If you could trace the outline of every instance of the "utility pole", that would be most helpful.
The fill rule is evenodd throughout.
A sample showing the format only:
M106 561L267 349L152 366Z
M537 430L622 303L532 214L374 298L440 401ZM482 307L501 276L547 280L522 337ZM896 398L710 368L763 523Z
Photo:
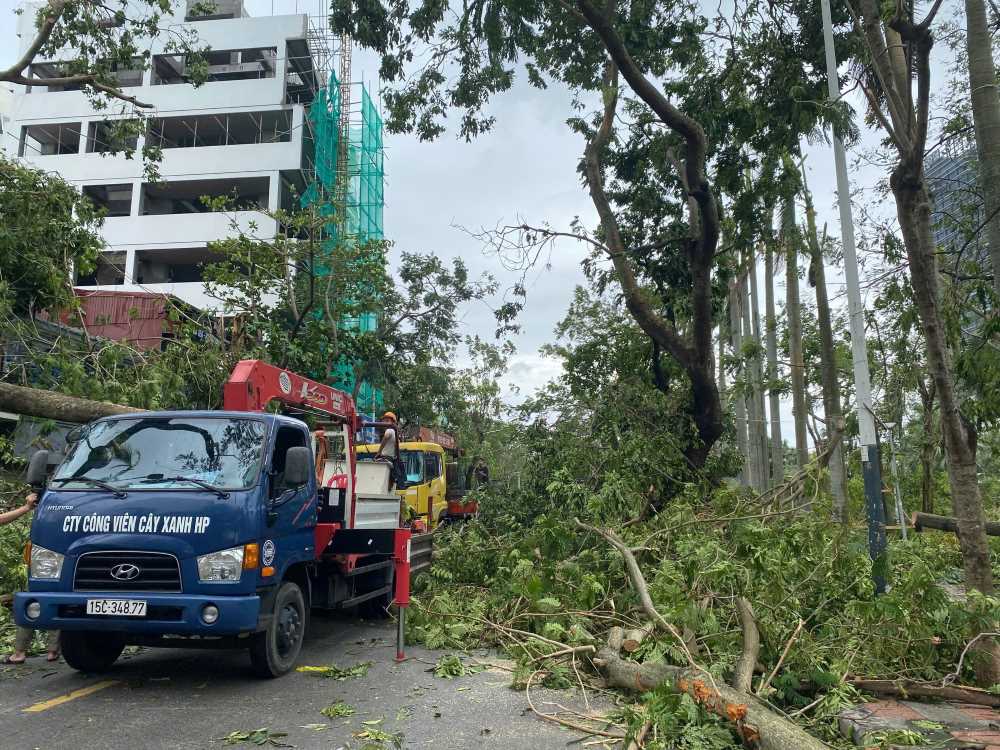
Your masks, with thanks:
M860 290L845 147L836 130L832 128L845 273L848 297L853 366L860 437L865 499L867 513L869 552L873 562L873 580L877 594L885 593L886 584L886 542L885 517L881 487L880 464L871 394L864 321L864 311ZM834 43L830 0L821 0L829 96L831 102L837 102L841 96Z

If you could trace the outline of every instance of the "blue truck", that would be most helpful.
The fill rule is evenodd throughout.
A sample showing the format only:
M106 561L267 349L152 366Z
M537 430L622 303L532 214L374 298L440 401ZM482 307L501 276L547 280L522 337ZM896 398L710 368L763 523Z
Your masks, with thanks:
M399 499L387 489L387 466L359 466L354 459L353 440L361 424L350 395L260 361L240 361L225 386L222 411L172 411L127 413L102 418L74 430L65 460L47 477L48 456L41 450L30 458L27 481L43 492L31 527L28 590L15 596L14 613L18 625L62 631L62 653L70 667L92 673L110 668L127 645L246 648L255 673L275 678L294 668L312 609L359 607L378 613L394 603L399 607L397 656L402 657L402 622L409 595L411 531L400 527ZM303 420L268 411L275 402L289 409L314 414L320 428L311 430Z

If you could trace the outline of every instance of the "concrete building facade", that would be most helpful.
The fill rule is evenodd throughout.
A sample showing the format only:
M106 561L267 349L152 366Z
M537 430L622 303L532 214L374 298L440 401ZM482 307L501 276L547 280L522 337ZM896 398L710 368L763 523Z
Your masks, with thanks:
M128 94L154 105L147 128L135 141L136 156L110 155L108 120L129 114L108 114L116 109L95 110L83 91L24 86L15 87L5 141L8 149L33 166L59 174L108 211L102 232L108 246L95 273L76 282L82 288L168 293L202 309L215 309L219 303L204 292L200 265L213 259L207 244L234 235L234 224L261 237L273 236L278 227L263 211L290 207L311 180L313 146L308 127L308 107L325 83L324 40L316 38L306 14L249 18L238 1L216 4L215 16L197 21L174 16L166 25L169 32L150 42L151 64L148 70L122 70L117 75ZM195 29L200 46L209 46L209 81L197 88L187 82L184 56L169 53L170 30ZM141 151L147 143L163 149L159 181L150 181L144 174ZM201 196L232 196L237 209L225 213L209 211ZM19 17L22 51L32 39L34 14L30 8ZM59 60L32 64L31 78L59 71Z

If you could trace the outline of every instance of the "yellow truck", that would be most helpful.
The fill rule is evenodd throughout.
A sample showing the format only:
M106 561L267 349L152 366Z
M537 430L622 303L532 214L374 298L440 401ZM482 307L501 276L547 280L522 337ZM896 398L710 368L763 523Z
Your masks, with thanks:
M396 491L418 517L424 519L429 529L433 529L449 517L449 498L454 499L455 485L460 477L454 476L450 489L446 466L449 455L457 455L458 451L454 438L445 433L421 426L414 439L400 443L400 456L405 468L408 487ZM357 457L359 461L372 460L378 450L378 444L357 445ZM451 464L453 473L457 475L457 464Z

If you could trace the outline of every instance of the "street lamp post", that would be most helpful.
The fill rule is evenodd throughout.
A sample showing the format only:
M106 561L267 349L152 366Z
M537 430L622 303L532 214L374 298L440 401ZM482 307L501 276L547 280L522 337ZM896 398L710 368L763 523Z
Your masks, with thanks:
M872 402L865 334L863 302L861 298L847 167L844 145L835 128L831 128L833 141L844 258L844 269L847 287L853 364L861 448L861 458L868 525L869 552L873 562L873 577L876 593L884 593L886 584L885 555L886 543L885 518L881 487L880 464ZM838 101L841 96L832 28L832 19L829 0L821 0L829 94L830 102Z

